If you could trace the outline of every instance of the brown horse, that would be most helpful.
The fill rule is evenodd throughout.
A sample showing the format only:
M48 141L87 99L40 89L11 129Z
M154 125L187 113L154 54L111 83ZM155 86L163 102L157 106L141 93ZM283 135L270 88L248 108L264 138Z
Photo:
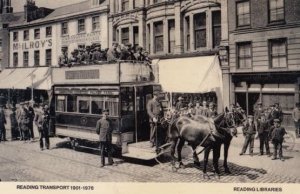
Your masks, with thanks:
M200 116L193 117L191 118L183 116L174 119L169 126L169 130L171 143L171 155L173 159L172 165L174 166L176 158L174 157L176 145L177 145L177 153L178 157L177 160L180 166L182 165L181 151L186 140L193 150L194 165L201 166L198 157L198 153L196 153L196 149L199 145L204 148L204 164L203 175L208 177L207 172L207 165L210 151L213 150L213 164L216 175L220 176L220 172L218 167L218 163L220 156L221 145L224 144L224 167L226 173L230 173L227 162L228 152L231 141L233 136L236 136L237 132L235 125L235 118L236 114L230 113L226 107L226 111L213 119Z

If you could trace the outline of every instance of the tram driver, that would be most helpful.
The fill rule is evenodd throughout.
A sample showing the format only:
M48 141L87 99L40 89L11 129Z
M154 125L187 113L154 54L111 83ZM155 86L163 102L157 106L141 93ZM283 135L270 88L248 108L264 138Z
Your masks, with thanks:
M160 133L160 130L158 130L158 126L160 123L160 121L163 116L163 108L161 102L159 102L158 96L159 92L154 92L153 95L153 99L150 100L147 105L147 112L149 116L150 128L150 142L152 147L156 146L154 145L158 146L162 145L162 142L159 140L162 138L161 135L157 133ZM160 136L161 138L159 138Z

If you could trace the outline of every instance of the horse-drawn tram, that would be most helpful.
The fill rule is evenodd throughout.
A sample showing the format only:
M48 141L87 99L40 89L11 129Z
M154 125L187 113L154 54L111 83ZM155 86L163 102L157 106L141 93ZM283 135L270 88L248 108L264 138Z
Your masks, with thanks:
M74 148L81 145L82 141L99 142L99 137L96 132L96 122L101 116L103 110L109 109L109 117L112 121L113 128L112 143L121 150L123 156L138 158L147 160L155 158L156 154L150 147L149 141L150 131L149 118L147 114L146 106L148 102L152 97L153 93L161 90L161 86L155 83L154 68L146 63L122 61L121 62L98 64L99 65L80 66L56 68L53 69L53 102L55 105L55 132L58 137L69 137Z

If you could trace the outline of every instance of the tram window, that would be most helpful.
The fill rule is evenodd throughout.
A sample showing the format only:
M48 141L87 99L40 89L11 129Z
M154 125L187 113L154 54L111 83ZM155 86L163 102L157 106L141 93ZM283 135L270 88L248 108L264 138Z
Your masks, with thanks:
M92 110L92 114L102 114L102 112L104 108L104 98L94 97L92 97L92 104L91 106Z
M68 95L67 98L67 112L76 112L77 110L77 101L76 96L72 95Z
M65 96L57 96L56 101L56 111L60 112L64 112L65 110L65 104L66 106L65 101Z
M107 100L106 98L105 104L105 108L109 110L109 114L112 116L117 116L119 115L118 100L117 98L108 98Z
M131 87L127 87L129 88L121 88L121 107L122 115L129 114L131 114L134 110L134 95L133 88Z
M90 97L78 97L78 103L79 113L89 113L90 111Z

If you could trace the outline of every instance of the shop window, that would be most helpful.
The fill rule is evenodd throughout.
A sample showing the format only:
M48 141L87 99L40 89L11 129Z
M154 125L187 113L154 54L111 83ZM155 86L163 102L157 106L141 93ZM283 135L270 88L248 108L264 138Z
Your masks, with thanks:
M18 41L18 32L13 32L13 41L16 42Z
M212 13L212 20L213 30L212 28L213 32L213 47L218 47L220 45L221 39L221 11L215 11L213 12Z
M251 42L244 42L242 43L238 43L237 46L237 50L238 68L251 68L252 66L252 46Z
M161 21L159 22L154 23L154 45L156 54L158 52L163 52L164 48L164 44L163 29L163 22Z
M16 53L13 53L13 67L17 67L18 65L18 52L14 52Z
M24 41L29 40L29 30L24 30L23 35L23 39Z
M129 9L129 0L122 0L122 11L128 11Z
M138 26L134 26L133 29L134 33L133 31L134 35L134 43L135 49L138 45L139 47L139 30Z
M185 19L186 25L186 48L188 52L190 49L190 17L186 17Z
M37 50L35 51L34 52L34 66L39 66L40 64L40 52L41 51Z
M46 37L52 37L52 28L53 27L50 26L46 27Z
M250 25L250 2L248 1L240 1L242 2L237 2L237 26L246 26Z
M67 98L67 112L77 112L77 97L74 95L68 95Z
M68 23L67 22L63 22L61 25L61 31L62 35L67 35L68 33Z
M56 111L59 112L65 112L66 99L65 96L57 96L56 99Z
M273 68L278 68L287 67L287 49L286 47L287 41L284 37L283 39L274 39L269 41L269 45L270 61L271 65L269 65Z
M46 66L51 66L52 62L52 50L51 49L47 49L46 52Z
M283 21L285 19L284 12L284 0L269 0L269 18L270 22L279 21Z
M78 112L81 113L90 113L90 97L85 97L81 96L79 97L78 98Z
M78 33L84 33L85 31L85 19L79 19L78 22Z
M168 32L169 38L168 43L169 49L169 53L174 53L175 41L175 20L169 20L168 23Z
M29 53L30 52L27 51L23 52L23 65L24 67L28 67L29 63Z
M40 29L34 29L34 39L40 39Z
M95 31L100 30L100 17L98 16L96 16L92 18L92 30Z
M122 28L121 33L122 31L121 38L122 44L124 44L125 45L129 43L129 28Z
M207 43L206 34L206 13L201 13L194 15L194 24L195 30L194 28L195 34L195 46L197 50L197 48L206 47Z

